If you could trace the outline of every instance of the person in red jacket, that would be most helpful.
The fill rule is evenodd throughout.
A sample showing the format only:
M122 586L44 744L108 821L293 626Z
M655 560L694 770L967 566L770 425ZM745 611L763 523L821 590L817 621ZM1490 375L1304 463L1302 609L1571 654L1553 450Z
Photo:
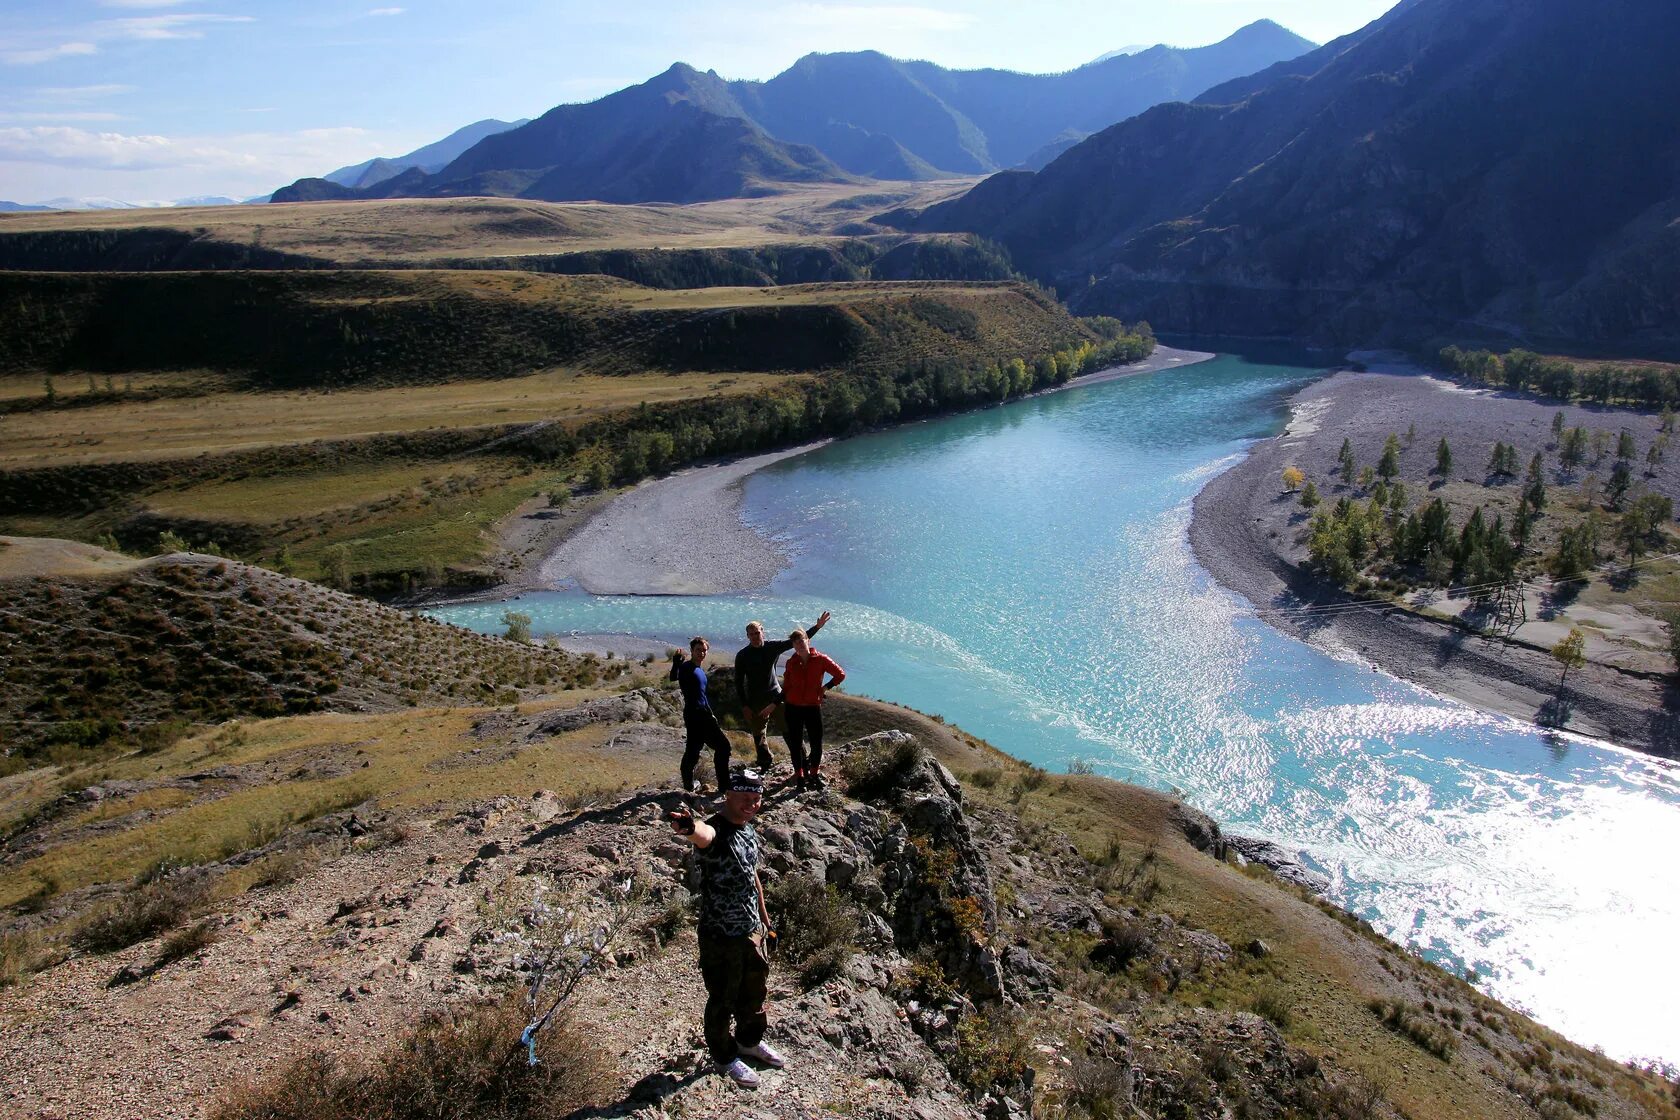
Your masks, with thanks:
M790 633L793 651L784 671L782 686L784 701L785 736L794 768L798 789L823 788L824 784L820 771L823 733L821 704L825 693L845 680L845 672L837 663L811 646L807 634L800 629ZM811 745L808 758L804 744L807 739Z

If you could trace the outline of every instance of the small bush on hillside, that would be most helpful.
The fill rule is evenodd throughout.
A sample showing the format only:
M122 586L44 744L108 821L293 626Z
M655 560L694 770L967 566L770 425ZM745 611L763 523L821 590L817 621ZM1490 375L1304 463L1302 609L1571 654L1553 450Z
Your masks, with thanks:
M192 956L215 943L221 933L218 927L212 920L205 919L172 935L165 941L151 967L154 971Z
M1133 1076L1130 1063L1116 1060L1100 1053L1081 1052L1075 1054L1064 1075L1063 1107L1067 1113L1092 1120L1118 1120L1130 1114L1124 1103L1132 1098Z
M39 946L35 935L25 931L7 931L0 934L0 989L16 984L34 970Z
M807 988L824 982L840 973L855 952L854 940L858 931L856 916L834 888L805 876L788 875L766 888L766 902L778 931L778 950L798 971Z
M209 893L205 880L172 871L144 876L114 902L95 912L78 931L75 939L82 948L98 953L116 951L176 927L190 918L207 903Z
M1391 1030L1409 1039L1426 1051L1445 1061L1449 1061L1456 1052L1457 1044L1446 1029L1430 1022L1422 1011L1405 1001L1373 999L1367 1006Z
M1006 1089L1023 1084L1031 1074L1029 1055L1030 1041L1016 1013L1004 1006L992 1012L965 1015L958 1023L955 1034L956 1049L949 1062L952 1072L960 1082L976 1093L983 1093L996 1088Z
M1292 1009L1288 994L1276 985L1268 985L1255 994L1251 1004L1252 1010L1281 1029L1287 1029L1291 1021Z
M925 756L923 749L914 739L894 739L878 741L861 750L854 750L847 755L841 767L849 796L862 800L881 795L899 784L903 779Z
M987 789L995 788L1001 781L1003 777L1002 768L995 766L978 769L970 773L968 777L970 782L979 787Z
M212 1114L212 1120L458 1120L557 1120L600 1101L610 1083L605 1053L575 1025L558 1014L537 1037L538 1065L529 1065L519 1039L530 1015L521 989L499 999L474 1002L425 1017L418 1026L363 1067L350 1065L334 1054L309 1052L260 1081L233 1090Z

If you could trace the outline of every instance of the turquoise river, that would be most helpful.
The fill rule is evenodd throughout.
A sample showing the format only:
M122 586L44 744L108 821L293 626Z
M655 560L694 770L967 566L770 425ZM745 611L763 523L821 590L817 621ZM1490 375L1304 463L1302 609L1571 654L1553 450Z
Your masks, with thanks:
M835 612L819 644L848 669L848 689L937 713L1022 758L1059 771L1078 758L1117 778L1178 792L1235 831L1275 839L1331 878L1330 896L1386 933L1581 1042L1620 1058L1680 1059L1680 973L1664 964L1680 921L1680 770L1671 764L1478 712L1278 634L1196 564L1186 540L1192 497L1209 478L1234 464L1251 442L1280 430L1288 394L1318 375L1311 367L1224 356L1204 364L1088 386L834 443L759 472L745 483L745 516L789 548L793 562L766 591L746 597L594 597L566 588L519 599L541 633L623 633L673 639L700 632L732 650L746 618L763 617L773 632ZM498 631L506 602L438 608L439 617L486 632Z

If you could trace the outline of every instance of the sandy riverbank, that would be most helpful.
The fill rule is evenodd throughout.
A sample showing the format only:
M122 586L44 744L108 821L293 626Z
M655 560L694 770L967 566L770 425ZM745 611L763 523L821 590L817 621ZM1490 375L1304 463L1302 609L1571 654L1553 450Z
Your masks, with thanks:
M1680 720L1669 706L1675 692L1666 679L1640 667L1655 664L1652 655L1610 629L1588 631L1591 663L1570 677L1564 705L1558 704L1558 666L1548 648L1568 623L1545 606L1514 641L1486 638L1445 622L1387 606L1312 615L1297 608L1353 602L1353 598L1303 571L1305 513L1279 482L1284 466L1298 465L1332 503L1345 491L1331 478L1341 442L1350 439L1361 462L1374 462L1387 435L1417 424L1418 444L1402 456L1403 476L1415 501L1427 495L1436 442L1444 436L1454 450L1457 473L1478 475L1496 438L1517 443L1523 461L1549 439L1549 422L1560 406L1513 394L1469 390L1444 380L1399 372L1341 373L1303 389L1291 402L1294 420L1284 435L1256 444L1241 463L1212 480L1195 499L1190 541L1198 559L1220 583L1247 598L1270 625L1334 653L1361 659L1382 670L1477 707L1671 757L1680 752ZM1568 426L1632 428L1642 448L1655 434L1656 418L1637 413L1562 405ZM1661 492L1680 495L1680 474L1670 465L1648 484Z

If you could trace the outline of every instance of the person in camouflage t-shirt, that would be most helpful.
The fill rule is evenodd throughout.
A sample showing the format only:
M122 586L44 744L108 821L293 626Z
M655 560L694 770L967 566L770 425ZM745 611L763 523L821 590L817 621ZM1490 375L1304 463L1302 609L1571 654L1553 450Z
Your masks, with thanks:
M730 774L722 811L701 823L685 808L668 813L673 829L695 845L701 878L701 899L699 923L699 964L708 995L703 1018L706 1043L717 1068L744 1089L758 1087L758 1074L741 1059L749 1058L777 1070L785 1064L782 1056L765 1043L768 966L765 938L772 935L759 874L759 843L752 823L762 800L762 779L754 770L736 770Z

